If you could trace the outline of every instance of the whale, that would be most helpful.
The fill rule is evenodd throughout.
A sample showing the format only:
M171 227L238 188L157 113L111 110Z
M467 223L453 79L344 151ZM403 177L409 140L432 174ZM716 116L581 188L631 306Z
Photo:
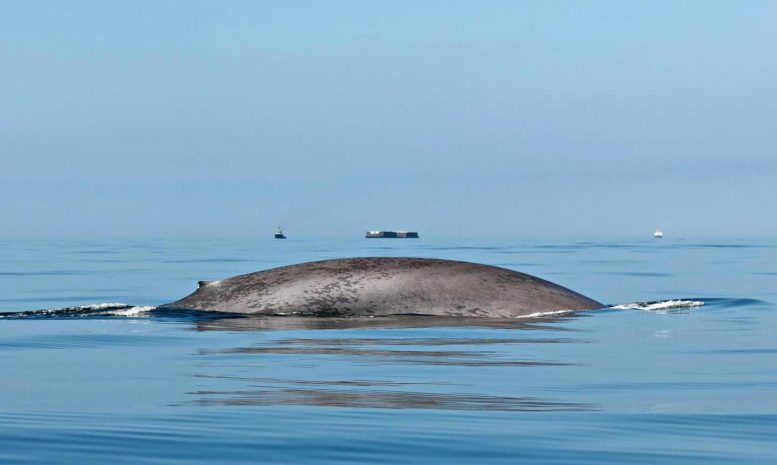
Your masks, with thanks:
M180 300L163 305L158 308L242 314L327 317L373 317L399 315L419 315L449 317L507 318L540 315L557 312L598 309L606 306L597 301L559 285L531 275L500 267L468 262L431 258L387 257L363 257L324 260L280 267L213 281L200 281L197 290Z

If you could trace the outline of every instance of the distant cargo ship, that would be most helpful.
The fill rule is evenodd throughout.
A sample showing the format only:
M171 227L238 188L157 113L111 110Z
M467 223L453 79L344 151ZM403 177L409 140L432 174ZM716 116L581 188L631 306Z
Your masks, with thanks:
M286 239L286 237L283 233L280 227L279 226L274 236L275 239Z
M367 231L365 238L419 238L418 232L402 231Z

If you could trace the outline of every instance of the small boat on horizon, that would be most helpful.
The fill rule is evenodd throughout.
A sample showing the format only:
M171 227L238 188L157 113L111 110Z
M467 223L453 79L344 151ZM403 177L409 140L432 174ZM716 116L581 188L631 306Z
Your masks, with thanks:
M375 230L371 230L366 233L365 237L368 238L419 238L418 233L413 231L393 231Z
M664 237L664 233L660 230L656 230L653 235L653 237L657 239L662 238Z
M286 239L286 237L283 233L280 227L278 227L276 233L274 234L274 238L277 239Z

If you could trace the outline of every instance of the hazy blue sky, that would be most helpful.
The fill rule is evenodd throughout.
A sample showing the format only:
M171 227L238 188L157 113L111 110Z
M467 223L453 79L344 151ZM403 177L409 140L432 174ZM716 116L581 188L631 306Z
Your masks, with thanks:
M410 228L426 236L607 237L649 235L656 226L675 236L775 236L777 226L777 1L348 1L19 1L0 1L0 237L267 236L280 223L295 237L361 235L367 228Z

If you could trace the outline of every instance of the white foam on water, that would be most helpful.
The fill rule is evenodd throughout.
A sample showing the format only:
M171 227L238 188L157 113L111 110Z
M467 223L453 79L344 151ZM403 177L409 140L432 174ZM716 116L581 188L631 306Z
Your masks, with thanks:
M66 317L70 318L102 316L140 317L157 308L153 306L134 306L122 303L112 302L114 303L104 303L51 308L47 309L22 311L5 313L0 313L0 319L13 318Z
M98 310L111 308L118 307L127 307L128 305L124 303L119 303L115 302L113 303L103 303L95 304L81 305L74 307L61 307L58 309L65 309L76 308L86 310ZM59 310L57 309L50 309L53 310Z
M550 316L567 314L576 312L573 310L558 310L556 311L536 312L531 314L523 315L514 318L532 318Z
M681 309L686 309L698 307L705 305L703 301L691 300L682 300L677 299L673 300L648 302L639 302L616 305L611 307L612 309L627 310L636 310L665 312L666 311Z
M115 316L136 317L143 316L149 312L154 310L158 307L152 306L134 306L129 308L123 309L112 310L101 314Z

